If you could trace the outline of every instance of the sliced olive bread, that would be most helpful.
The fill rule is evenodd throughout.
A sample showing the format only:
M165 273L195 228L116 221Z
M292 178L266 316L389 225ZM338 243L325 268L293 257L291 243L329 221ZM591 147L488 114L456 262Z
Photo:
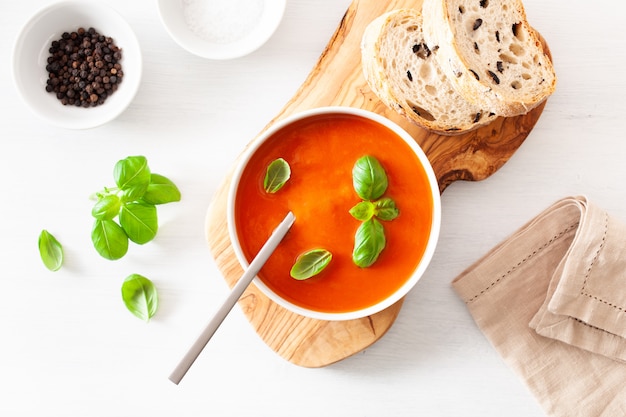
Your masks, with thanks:
M425 128L447 135L466 132L491 122L496 116L467 101L454 89L434 58L434 53L437 45L425 41L422 31L422 16L420 11L411 9L398 9L382 15L370 23L364 33L361 44L363 73L370 87L382 102L404 116L409 120Z
M513 116L525 113L535 107L555 91L556 75L551 61L545 52L537 34L528 23L521 0L424 0L422 8L424 19L424 34L428 43L438 45L437 60L457 91L467 100L501 116Z

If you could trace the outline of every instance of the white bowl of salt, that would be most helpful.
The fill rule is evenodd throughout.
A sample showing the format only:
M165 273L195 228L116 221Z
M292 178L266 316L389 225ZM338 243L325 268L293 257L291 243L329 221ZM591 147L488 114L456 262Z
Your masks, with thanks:
M158 0L159 13L164 26L175 42L188 51L201 57L220 60L237 58L249 54L263 45L273 34L281 22L286 5L286 0Z

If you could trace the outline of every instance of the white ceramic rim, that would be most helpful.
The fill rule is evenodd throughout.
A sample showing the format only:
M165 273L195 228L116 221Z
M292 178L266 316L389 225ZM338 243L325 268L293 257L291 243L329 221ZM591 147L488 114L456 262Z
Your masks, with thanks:
M182 7L182 0L157 0L159 15L162 23L168 34L180 47L197 56L204 58L216 60L225 60L238 58L250 54L266 43L273 35L281 23L285 11L287 0L265 0L263 12L260 22L252 31L242 38L233 42L221 44L208 42L191 31L184 22L184 18L177 14Z
M294 313L315 319L335 321L357 319L375 314L391 306L405 296L415 285L424 274L434 254L439 236L441 220L441 202L438 184L434 171L426 155L414 139L401 127L387 118L366 110L348 107L336 106L327 106L304 111L289 116L273 125L260 135L241 155L234 170L228 193L227 206L227 224L230 240L239 263L245 270L249 264L244 255L239 242L234 222L234 202L239 182L244 169L251 157L262 144L271 136L291 123L313 116L329 114L346 114L366 118L387 127L393 131L408 144L415 153L425 170L431 188L433 205L433 216L430 235L425 251L417 267L410 278L394 294L382 301L365 309L342 313L329 313L306 309L287 301L279 296L263 283L258 276L254 278L253 282L264 294L279 305Z
M51 125L71 129L87 129L102 125L114 119L124 112L136 95L142 78L143 62L140 45L131 25L113 8L103 3L92 1L66 0L50 4L37 11L23 26L14 43L11 66L13 78L17 89L22 99L35 114ZM95 19L108 22L102 26L112 25L121 29L122 33L108 33L107 28L96 28L106 36L111 36L122 49L124 54L121 62L125 67L124 79L118 90L106 100L104 104L86 109L72 106L62 106L53 94L45 91L45 81L40 85L25 73L21 71L21 61L27 60L37 67L43 67L41 77L47 77L45 68L50 42L60 37L63 32L76 29L71 25L90 25L92 22L59 22L59 28L50 33L37 34L33 31L51 14L59 13L64 10L72 10L77 14L97 17ZM22 54L37 50L36 56L23 58ZM41 45L28 45L32 41L39 41L45 39ZM41 94L32 92L37 88L41 88ZM129 66L133 71L128 71Z

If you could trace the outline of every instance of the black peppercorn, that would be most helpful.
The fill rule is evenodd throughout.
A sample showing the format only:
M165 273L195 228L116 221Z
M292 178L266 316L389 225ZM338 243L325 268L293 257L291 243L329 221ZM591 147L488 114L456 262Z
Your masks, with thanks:
M76 31L63 33L60 39L52 41L49 50L50 55L47 59L46 71L48 72L48 79L45 88L47 92L54 93L63 105L73 105L79 107L91 107L103 104L108 96L116 91L123 78L122 67L120 63L122 56L122 50L116 45L111 37L106 37L100 34L93 28L86 29L80 26Z

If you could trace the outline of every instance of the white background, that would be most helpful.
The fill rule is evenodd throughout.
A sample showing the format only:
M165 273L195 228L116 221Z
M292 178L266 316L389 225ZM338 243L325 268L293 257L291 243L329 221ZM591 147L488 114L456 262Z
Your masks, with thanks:
M309 74L351 1L347 0L289 0L282 26L264 47L248 57L218 63L193 56L174 44L162 27L154 1L108 0L132 24L143 48L145 76L135 100L117 120L93 130L73 131L51 127L38 120L19 98L11 78L10 55L19 28L46 0L2 1L0 8L0 313L0 415L5 416L321 416L476 416L538 417L544 415L532 396L487 342L452 289L449 282L484 253L554 201L568 195L583 194L626 222L626 139L623 126L626 115L626 42L623 3L606 0L590 2L525 0L529 22L542 33L550 45L559 78L558 85L535 129L512 159L492 177L479 183L454 183L444 192L442 232L436 255L425 276L408 296L395 324L383 339L359 354L326 368L305 370L277 357L256 335L238 308L232 312L179 387L166 378L228 290L210 255L204 234L205 213L213 195L242 148L277 114ZM90 241L92 192L112 183L112 167L117 160L135 154L146 155L152 169L171 178L182 189L183 201L159 207L161 229L155 241L143 246L132 245L127 256L118 262L106 261L94 252ZM120 282L131 273L141 273L156 283L162 303L156 317L147 325L127 312L120 299ZM66 265L57 273L46 271L39 258L36 238L45 227L65 245Z

